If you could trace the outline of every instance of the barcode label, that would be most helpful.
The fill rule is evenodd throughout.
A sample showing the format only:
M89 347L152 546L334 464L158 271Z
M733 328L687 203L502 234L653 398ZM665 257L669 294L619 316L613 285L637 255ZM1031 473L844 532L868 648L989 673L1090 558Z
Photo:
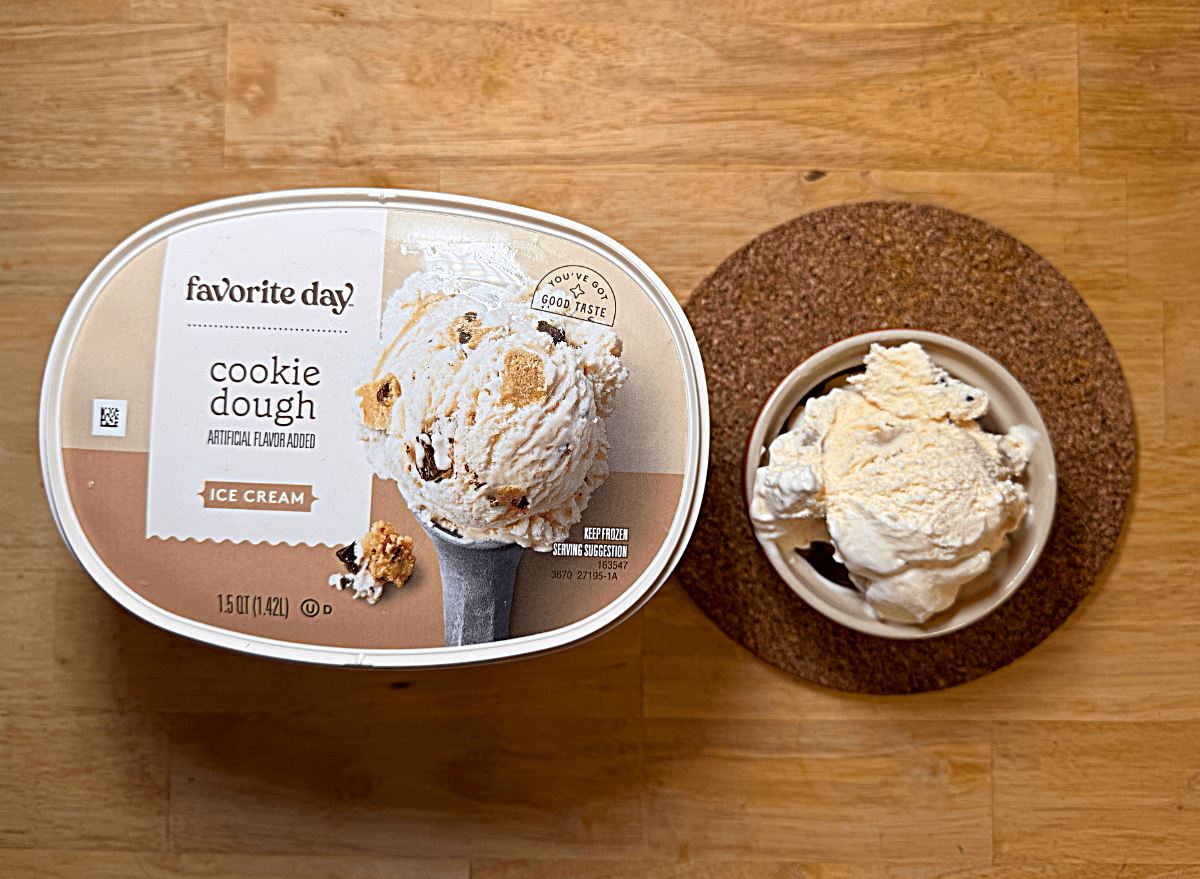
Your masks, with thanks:
M92 431L93 435L124 437L126 433L126 423L127 401L123 400L99 399L93 399L93 410Z

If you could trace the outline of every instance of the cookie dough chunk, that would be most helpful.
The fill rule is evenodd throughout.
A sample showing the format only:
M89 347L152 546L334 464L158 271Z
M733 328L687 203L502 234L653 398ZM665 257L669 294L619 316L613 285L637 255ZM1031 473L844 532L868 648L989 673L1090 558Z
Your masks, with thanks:
M411 537L399 535L391 524L382 520L374 523L362 542L363 554L366 558L366 567L376 580L389 582L398 587L402 586L412 574L416 561L413 551L413 541Z
M524 510L530 505L525 491L521 488L514 486L499 486L488 490L486 495L490 503L494 506L508 505L520 510Z
M394 374L390 373L375 381L368 382L357 389L355 393L361 398L361 406L366 427L379 430L387 430L390 425L393 405L400 395L400 382Z
M360 542L353 543L337 551L336 555L346 568L348 574L334 574L328 582L337 590L351 589L354 598L364 598L373 606L382 595L387 584L400 588L412 574L416 560L412 550L413 542L411 537L399 535L391 524L382 520L375 523Z
M518 408L534 403L541 403L545 398L545 369L542 359L534 353L519 349L512 349L506 353L505 358L501 391L501 403L513 405Z

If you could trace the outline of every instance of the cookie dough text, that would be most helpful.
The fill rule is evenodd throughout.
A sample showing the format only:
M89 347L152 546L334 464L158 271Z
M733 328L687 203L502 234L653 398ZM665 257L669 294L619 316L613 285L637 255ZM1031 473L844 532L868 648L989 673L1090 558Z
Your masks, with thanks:
M248 364L238 362L216 361L210 365L208 373L210 379L221 386L220 393L212 398L209 406L211 414L220 417L243 418L247 417L271 419L276 426L287 427L297 420L316 419L315 400L304 395L304 387L314 388L320 384L320 368L315 365L305 365L296 357L292 363L281 363L278 355L273 355L270 361ZM237 394L241 388L234 387L232 397L229 387L248 384L262 386L296 386L301 390L281 396L264 395L251 397ZM247 387L247 393L254 393Z

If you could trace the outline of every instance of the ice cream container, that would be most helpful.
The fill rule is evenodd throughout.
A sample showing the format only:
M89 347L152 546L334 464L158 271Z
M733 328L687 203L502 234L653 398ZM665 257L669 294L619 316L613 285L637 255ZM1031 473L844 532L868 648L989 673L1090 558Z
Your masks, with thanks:
M407 667L465 664L512 658L566 647L621 622L657 590L682 554L698 513L709 456L708 405L701 357L683 312L661 280L625 246L576 222L520 207L446 194L393 190L331 189L262 193L194 206L159 220L124 240L86 279L63 316L47 365L41 399L39 446L48 499L61 534L79 563L115 601L152 624L199 641L263 656L332 665Z
M1027 510L1019 527L1008 533L983 572L962 586L953 604L921 623L901 622L878 617L860 590L855 588L830 559L817 552L808 558L781 541L772 540L756 529L760 545L778 574L806 603L830 618L860 632L895 639L930 638L960 629L988 615L1011 597L1033 570L1049 537L1056 503L1057 479L1054 454L1047 429L1033 400L1012 374L987 354L955 338L919 330L898 329L878 331L848 338L814 354L789 374L769 397L750 434L745 464L745 498L749 509L758 468L767 462L770 443L794 425L805 401L842 383L848 374L862 371L864 358L875 344L890 348L914 341L924 349L934 366L946 371L947 378L987 393L987 412L977 418L979 427L990 434L1002 435L1013 429L1032 436L1027 462L1017 480L1027 498ZM913 475L915 491L931 506L935 495L924 487L922 474ZM945 454L931 443L919 456ZM885 442L888 438L871 435L866 442ZM943 462L926 461L931 473ZM894 454L880 445L878 455ZM895 527L901 530L907 526L902 520Z

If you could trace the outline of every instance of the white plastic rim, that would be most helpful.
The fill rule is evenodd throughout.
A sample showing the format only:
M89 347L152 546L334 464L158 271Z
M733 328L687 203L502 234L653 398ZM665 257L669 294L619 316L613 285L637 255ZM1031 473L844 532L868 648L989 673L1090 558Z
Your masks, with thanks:
M1030 506L1025 523L1010 535L1011 550L976 581L966 584L956 603L921 625L880 620L871 613L861 593L828 580L797 553L783 553L773 541L759 539L759 545L777 573L800 598L828 618L857 631L886 638L905 640L932 638L964 628L996 610L1012 596L1032 572L1049 538L1056 504L1057 478L1054 454L1048 431L1032 399L1012 374L987 354L955 338L925 331L896 329L878 331L847 338L812 355L786 377L766 401L750 435L744 468L744 495L748 513L756 472L772 440L781 433L803 397L839 373L860 366L873 343L892 346L911 341L921 344L933 361L951 375L988 393L992 404L982 421L993 422L1001 433L1020 423L1032 428L1039 434L1022 482L1028 491Z
M631 615L660 588L679 560L692 533L698 515L707 473L710 433L708 397L702 360L693 332L679 304L661 279L634 253L610 237L575 221L523 207L465 196L410 190L340 188L268 192L212 201L180 210L141 228L110 252L85 279L64 313L48 357L40 398L39 440L42 474L52 515L66 545L79 564L121 606L145 620L175 634L231 650L278 659L334 666L381 667L421 667L454 666L512 659L562 649L602 633ZM662 314L681 359L688 417L686 459L682 493L668 535L641 576L615 600L587 618L550 631L483 644L453 647L386 649L360 649L310 645L233 632L167 612L127 587L105 564L86 538L72 505L66 483L61 432L63 379L74 341L93 302L121 269L151 246L183 230L210 222L269 212L317 209L366 208L413 211L496 222L569 240L611 261L633 278Z

